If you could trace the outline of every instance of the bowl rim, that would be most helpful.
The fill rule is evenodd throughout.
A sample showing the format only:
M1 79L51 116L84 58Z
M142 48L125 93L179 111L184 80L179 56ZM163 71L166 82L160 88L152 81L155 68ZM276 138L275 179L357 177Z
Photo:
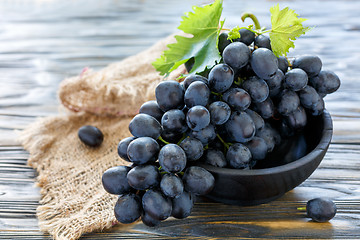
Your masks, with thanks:
M333 132L333 125L331 117L328 111L325 109L322 115L321 114L324 125L321 138L319 142L315 148L305 156L294 161L286 164L274 167L261 169L253 169L251 170L241 169L224 168L216 167L206 164L198 164L201 166L214 173L225 174L230 176L234 175L239 176L259 176L277 174L283 172L290 171L306 164L314 160L317 156L321 155L325 151L326 151L331 141Z

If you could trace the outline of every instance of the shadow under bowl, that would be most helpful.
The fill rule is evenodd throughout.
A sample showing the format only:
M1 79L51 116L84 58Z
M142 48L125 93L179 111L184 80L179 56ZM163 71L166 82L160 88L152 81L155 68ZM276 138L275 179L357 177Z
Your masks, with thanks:
M325 110L321 116L313 117L309 118L307 126L304 130L303 134L307 147L306 155L296 160L285 164L267 168L247 170L224 168L220 168L204 164L198 164L212 173L215 178L215 187L206 197L212 200L228 204L242 205L246 206L267 203L280 197L300 184L304 181L313 173L320 163L325 155L331 140L333 131L332 120L330 114ZM281 158L281 155L275 155L270 158ZM283 159L266 159L266 161L274 161Z

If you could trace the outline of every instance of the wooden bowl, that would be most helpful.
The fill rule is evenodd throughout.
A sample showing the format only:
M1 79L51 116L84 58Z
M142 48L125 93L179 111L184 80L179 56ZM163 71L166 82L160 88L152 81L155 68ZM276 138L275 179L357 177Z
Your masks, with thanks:
M300 184L308 178L316 169L322 160L329 146L332 136L333 128L330 114L326 110L321 116L309 118L307 126L304 130L303 135L293 141L288 141L300 146L301 145L300 149L290 145L283 147L288 151L273 154L265 160L269 162L273 162L278 166L272 166L260 169L243 170L239 169L219 168L204 164L199 164L212 173L216 180L215 186L211 193L206 196L212 200L228 204L245 205L256 205L266 203L280 197ZM306 149L302 157L289 161L289 156L296 157L297 153L302 151ZM302 148L303 144L299 144L303 138L306 148ZM287 158L287 163L282 163L284 158Z

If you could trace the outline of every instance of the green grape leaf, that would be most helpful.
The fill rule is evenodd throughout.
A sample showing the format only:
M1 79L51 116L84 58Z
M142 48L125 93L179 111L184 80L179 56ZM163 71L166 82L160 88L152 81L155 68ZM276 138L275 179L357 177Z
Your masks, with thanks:
M227 39L232 41L232 40L240 38L240 34L239 30L242 29L238 26L237 26L233 28L228 32L228 37Z
M223 7L222 6L223 0L217 0L213 3L202 7L193 6L193 12L187 12L182 18L182 20L178 29L182 30L184 33L192 35L192 37L176 35L175 38L178 42L167 45L168 49L164 51L160 58L156 59L152 64L161 75L167 75L189 60L190 58L194 57L194 64L190 72L191 73L201 72L219 62L221 58L218 48L218 38L220 31L223 27L224 21L220 21L220 19Z
M306 19L302 18L298 18L299 15L295 13L295 11L290 9L287 7L280 11L278 4L270 8L271 18L271 22L272 28L269 34L271 43L272 50L276 56L286 55L289 51L290 48L295 48L294 41L298 37L310 30L311 28L302 26L302 24Z

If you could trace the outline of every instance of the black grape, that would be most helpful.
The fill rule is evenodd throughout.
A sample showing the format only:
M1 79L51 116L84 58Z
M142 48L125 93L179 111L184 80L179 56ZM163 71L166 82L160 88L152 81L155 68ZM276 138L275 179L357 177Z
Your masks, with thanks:
M216 134L215 127L211 124L206 127L198 131L194 131L194 130L189 133L189 137L190 136L199 140L204 146L210 143L216 138Z
M177 176L173 174L166 174L164 175L163 175L160 183L160 187L164 195L171 198L176 198L182 194L184 189L183 183L181 179Z
M277 108L279 113L285 116L289 115L290 113L294 111L298 108L300 104L300 100L297 94L293 91L286 89L284 90L283 90L280 96L280 101L278 104Z
M152 189L148 190L142 197L142 202L143 210L149 215L153 218L157 220L164 220L168 218L171 214L172 210L172 203L170 199L166 197L164 197L160 191Z
M256 136L264 139L266 143L268 148L268 152L272 152L275 146L276 145L280 144L281 140L281 137L279 133L267 123L263 128L256 132Z
M103 141L104 137L102 132L97 128L93 126L87 125L83 126L78 130L78 136L81 141L88 146L92 147L96 147L100 146Z
M259 78L267 80L271 78L275 75L278 68L278 62L277 58L272 51L266 48L259 48L255 50L254 50L251 57L250 62L251 66L253 70Z
M200 75L193 74L188 76L187 76L182 83L183 83L183 84L185 91L189 86L192 83L198 81L202 82L206 84L208 83L208 82L207 78L204 77Z
M248 109L244 111L252 118L252 119L255 125L256 130L258 130L262 128L263 128L265 123L263 118L257 113L254 111L250 109Z
M197 105L205 106L208 104L210 95L210 91L207 85L207 84L204 83L200 81L196 81L190 84L185 92L184 101L186 106L189 108L193 107Z
M178 82L171 80L167 80L169 81L164 81L159 83L156 88L155 91L156 100L158 104L160 109L164 111L164 112L173 109L182 109L184 105L183 100L184 102L184 90Z
M247 91L251 97L253 103L261 102L265 101L269 95L269 88L267 84L264 80L254 76L244 81L242 84L243 89Z
M230 146L227 152L226 157L227 162L230 167L239 169L242 168L246 169L250 168L251 160L252 158L250 150L244 145L240 143L235 143Z
M302 89L307 85L308 81L308 77L305 71L299 68L293 68L292 70L288 71L285 75L285 86L291 90L296 91L298 91Z
M244 44L249 45L253 42L255 38L255 34L251 31L247 29L240 29L239 31L240 35L240 38L235 40L236 41L238 41L244 43Z
M178 197L173 199L172 202L172 211L171 216L175 217L173 218L182 219L187 217L191 214L194 204L194 198L191 193L185 191Z
M322 114L325 108L325 104L323 99L321 98L320 97L320 102L319 100L311 110L311 114L314 116L318 116Z
M268 98L264 101L259 103L254 103L253 110L257 112L262 118L267 119L268 119L274 116L275 110L274 104L273 103L271 99L272 98Z
M188 167L184 173L182 180L183 180L184 186L187 191L193 193L193 194L202 195L208 194L213 188L215 184L215 180L212 174L203 168L196 166L190 166L192 167Z
M324 95L332 93L336 91L340 86L340 80L339 78L334 72L330 71L323 70L315 77L310 79L310 83L318 92L320 94Z
M129 125L129 129L133 136L138 137L150 137L156 139L161 135L162 129L161 124L153 117L149 115L140 113L141 114L137 114L130 122Z
M228 104L222 101L217 101L210 104L208 109L210 113L211 124L220 125L225 123L229 118L231 114L231 110Z
M120 195L129 192L131 188L129 184L128 185L127 175L131 168L126 166L117 166L109 169L104 172L102 176L102 183L104 188L108 193L113 194Z
M276 96L281 92L282 88L282 83L284 82L285 76L283 72L279 69L276 72L275 76L273 78L269 79L266 81L269 89L269 95L270 97L274 97Z
M133 168L128 172L127 177L129 185L135 189L140 190L145 190L154 187L158 186L160 182L160 175L159 171L156 166L152 165L140 165Z
M203 154L203 145L201 141L197 139L190 137L186 137L179 145L184 151L186 155L187 160L190 161L194 161L200 159Z
M156 101L152 100L153 101L148 101L143 104L142 105L140 108L139 113L142 113L147 114L153 117L160 122L163 114L165 113L159 108L159 107Z
M223 101L224 101L230 105L228 106L230 106L236 110L240 110L242 111L246 109L250 106L251 102L251 98L249 94L244 89L238 88L231 88L223 94Z
M252 158L252 159L257 160L261 160L265 159L266 156L268 151L268 147L264 139L259 137L255 137L250 141L245 144L245 146L250 150Z
M324 106L323 101L316 90L312 87L308 85L303 89L300 91L299 92L299 96L302 106L313 111L317 113L318 112L321 114L323 110L321 106Z
M286 57L282 56L281 56L279 57L278 58L278 68L285 74L287 72L289 65L289 63Z
M157 142L153 139L149 137L141 137L132 141L129 145L127 151L128 156L131 162L135 163L136 164L145 164L150 162L154 162L157 158L160 148Z
M164 171L171 173L175 173L180 172L185 168L187 162L186 155L183 149L177 145L175 144L167 144L160 150L159 155L159 161L160 165Z
M322 67L322 63L319 57L318 56L308 55L304 55L296 57L292 63L292 67L295 68L300 68L306 72L309 78L314 77L319 74L320 71Z
M142 221L146 226L153 227L157 226L161 221L154 218L148 214L144 211L143 211L141 215L141 219Z
M325 198L316 198L307 202L306 208L308 217L312 218L313 221L318 222L326 222L333 218L336 214L337 210L337 208L334 202L329 199Z
M259 48L266 48L270 50L271 50L271 46L270 39L267 35L262 34L255 37L254 44L256 46Z
M227 164L227 162L223 152L219 150L212 149L208 149L205 154L205 158L204 159L206 164L208 164L217 167L225 167Z
M298 108L287 116L285 118L286 121L288 126L291 128L296 130L301 129L305 127L307 123L307 117L305 109L303 107L299 106Z
M123 159L130 162L130 159L128 158L127 151L128 145L135 139L137 139L134 137L128 137L124 139L123 139L118 143L117 150L119 156Z
M250 51L249 47L245 44L241 42L234 42L230 44L224 49L222 56L223 56L223 58L224 62L232 68L235 72L241 68L248 64L250 57Z
M186 132L188 128L186 124L186 120L185 115L182 110L174 109L166 112L165 113L162 117L161 122L163 128L165 132L179 134Z
M234 73L230 66L226 64L219 64L214 67L211 70L208 77L209 85L210 89L215 92L220 93L222 93L229 89L233 83L234 79Z
M141 215L141 202L140 197L132 193L128 193L130 194L126 194L119 197L115 205L115 206L114 210L116 219L121 223L128 224L136 221Z
M242 143L246 142L250 140L254 137L255 133L255 125L252 119L246 112L236 111L237 112L233 112L229 120L225 123L225 127L228 137L233 141Z
M227 39L228 37L228 33L224 32L220 34L218 40L218 48L221 55L222 55L224 50L231 42L232 41Z
M177 143L183 136L183 134L182 133L178 133L163 131L161 135L161 136L163 139L164 140L171 143ZM161 145L160 143L164 143L160 141L157 142Z
M204 128L209 125L210 121L210 114L208 110L205 107L201 106L195 106L191 108L190 108L186 116L186 122L190 129L197 131L198 131Z

